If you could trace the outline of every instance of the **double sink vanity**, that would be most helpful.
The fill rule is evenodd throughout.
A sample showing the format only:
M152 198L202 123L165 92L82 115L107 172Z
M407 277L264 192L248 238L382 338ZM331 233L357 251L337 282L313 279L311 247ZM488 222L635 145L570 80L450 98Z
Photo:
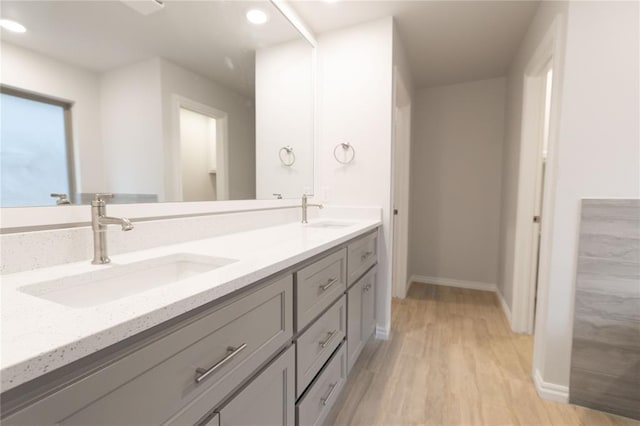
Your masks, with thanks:
M375 328L375 291L379 220L317 220L307 224L292 223L112 256L112 264L96 266L85 261L12 274L3 276L2 320L3 324L2 375L2 424L60 424L311 425L322 424L338 397L349 372Z
M2 344L0 366L1 423L7 425L61 424L150 425L321 425L337 401L351 367L375 329L376 280L381 212L374 199L359 198L352 207L333 206L336 213L306 223L309 201L304 194L301 205L291 201L303 193L327 200L328 186L322 198L314 184L323 180L313 153L326 150L316 144L317 39L286 1L168 1L33 2L3 0L4 17L23 21L27 35L2 31L0 92L3 108L3 175L0 201L2 213L1 300ZM342 174L349 169L332 151ZM91 203L91 229L85 207ZM265 18L260 23L250 19L257 14ZM108 254L107 238L114 251Z

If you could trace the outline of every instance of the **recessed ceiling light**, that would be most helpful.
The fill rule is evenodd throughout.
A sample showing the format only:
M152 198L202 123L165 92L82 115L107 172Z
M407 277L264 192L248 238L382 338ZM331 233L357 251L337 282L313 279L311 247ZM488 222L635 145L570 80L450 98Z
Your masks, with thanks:
M7 19L0 19L0 27L1 27L7 30L18 33L22 33L26 32L26 28L21 24L15 21Z
M252 9L247 12L246 16L247 20L253 24L257 25L261 25L267 22L268 21L268 17L266 13L261 10L257 9Z

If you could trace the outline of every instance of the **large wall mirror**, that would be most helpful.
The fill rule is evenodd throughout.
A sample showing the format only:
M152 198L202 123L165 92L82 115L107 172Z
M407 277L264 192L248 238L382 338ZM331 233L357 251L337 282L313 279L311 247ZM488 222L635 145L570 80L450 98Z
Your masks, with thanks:
M87 204L95 193L114 193L113 203L135 203L290 198L313 192L313 48L270 1L111 0L107 1L1 1L2 26L0 53L0 129L1 207Z

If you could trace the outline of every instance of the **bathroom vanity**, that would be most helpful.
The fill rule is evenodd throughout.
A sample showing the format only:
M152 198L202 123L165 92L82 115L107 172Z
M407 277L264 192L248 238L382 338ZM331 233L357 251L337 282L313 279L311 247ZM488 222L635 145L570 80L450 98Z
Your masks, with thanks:
M340 394L350 369L375 329L376 271L379 221L316 221L306 225L290 224L115 256L111 266L73 264L7 275L3 283L2 424L86 424L311 425L322 424ZM123 294L117 283L133 283L132 276L160 280L160 275L144 275L160 268L166 284L153 288L132 289L133 294ZM100 284L121 292L90 300L79 295L84 287ZM51 334L47 338L33 334L31 329Z

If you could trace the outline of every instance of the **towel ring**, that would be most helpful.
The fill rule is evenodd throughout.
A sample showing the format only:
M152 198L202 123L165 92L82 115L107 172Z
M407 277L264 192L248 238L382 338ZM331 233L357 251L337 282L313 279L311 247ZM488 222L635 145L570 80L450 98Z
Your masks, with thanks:
M355 158L356 153L354 147L348 142L343 142L336 145L333 151L333 155L337 162L341 163L342 164L348 164L352 162ZM347 153L350 149L352 153L350 157L349 159L347 154L347 160L341 160L338 156L337 152L340 147Z
M296 157L292 147L289 145L282 147L279 151L279 158L282 164L288 167L290 167L295 163L296 159ZM282 156L283 151L285 151L289 158L289 162L285 159L283 159L283 154Z

